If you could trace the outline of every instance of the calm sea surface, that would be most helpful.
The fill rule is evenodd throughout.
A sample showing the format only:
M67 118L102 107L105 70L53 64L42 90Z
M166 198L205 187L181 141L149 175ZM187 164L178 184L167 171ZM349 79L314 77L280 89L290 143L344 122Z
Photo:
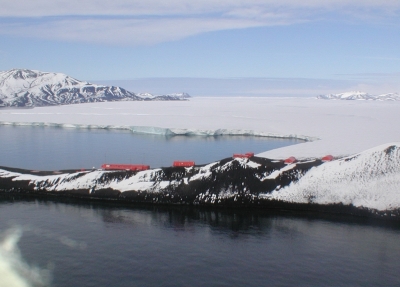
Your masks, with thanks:
M267 212L236 210L207 210L185 207L141 207L94 203L90 204L36 200L0 200L0 243L13 230L22 231L22 236L18 243L19 257L18 252L11 256L3 256L0 247L0 264L10 261L14 267L34 281L36 271L41 270L42 276L49 278L49 286L116 286L308 286L400 286L400 225L351 217L335 217L326 215L282 212ZM36 169L60 169L99 166L104 162L147 163L154 167L171 165L174 159L189 159L201 164L231 156L235 152L259 152L297 142L245 137L182 137L142 136L120 131L63 129L55 128L1 126L0 165Z
M232 156L233 153L242 153L251 152L258 153L276 148L296 144L302 141L285 139L274 139L262 137L234 136L177 136L169 137L158 135L145 135L133 134L129 131L115 130L103 130L99 129L91 130L71 129L51 127L26 127L0 126L1 145L0 152L0 165L21 168L44 170L71 169L99 167L104 163L148 164L152 167L171 166L174 160L192 160L199 164L205 164Z
M313 215L281 213L269 214L259 212L203 210L194 208L138 207L117 206L98 204L54 203L56 202L32 201L0 201L0 231L18 227L24 232L18 244L23 261L30 266L47 270L50 275L51 286L127 286L340 286L400 286L400 259L399 226L369 222L365 219L345 218L323 218Z

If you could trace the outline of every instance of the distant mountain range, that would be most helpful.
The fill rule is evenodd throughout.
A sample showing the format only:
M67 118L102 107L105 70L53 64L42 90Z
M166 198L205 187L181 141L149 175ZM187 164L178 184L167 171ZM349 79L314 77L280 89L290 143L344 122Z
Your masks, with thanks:
M385 101L400 101L400 95L396 93L392 93L377 95L371 95L367 93L358 91L351 91L353 92L348 92L337 94L335 94L321 95L316 98L320 99L339 100L366 100Z
M190 96L186 93L182 93L162 95L153 95L148 93L140 94L136 94L119 87L98 85L78 80L61 73L42 72L37 70L17 69L13 69L5 72L0 72L0 107L28 107L47 106L62 105L94 102L123 101L174 100L187 100Z

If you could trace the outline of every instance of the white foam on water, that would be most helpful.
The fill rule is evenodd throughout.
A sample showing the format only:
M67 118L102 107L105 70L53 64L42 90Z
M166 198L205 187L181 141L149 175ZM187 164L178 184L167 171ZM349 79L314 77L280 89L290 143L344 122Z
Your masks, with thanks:
M2 234L3 238L0 244L0 287L34 287L49 286L50 277L48 270L39 268L26 263L21 255L17 245L22 235L23 231L21 227L15 227L9 229Z

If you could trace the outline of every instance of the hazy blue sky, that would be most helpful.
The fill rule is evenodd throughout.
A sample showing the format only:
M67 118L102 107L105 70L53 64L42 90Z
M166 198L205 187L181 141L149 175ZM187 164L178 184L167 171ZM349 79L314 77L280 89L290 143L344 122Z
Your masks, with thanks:
M338 92L348 89L361 89L371 93L400 92L400 0L301 0L218 0L197 1L193 0L112 0L71 0L67 1L47 0L24 1L10 0L0 0L0 71L15 68L24 68L65 73L79 79L111 83L123 80L141 79L146 78L217 78L221 79L244 78L266 78L280 83L263 88L271 93L276 90L296 90L300 79L303 90ZM198 86L204 88L204 81L199 81ZM287 84L282 84L282 79L287 79ZM257 88L262 94L263 86Z

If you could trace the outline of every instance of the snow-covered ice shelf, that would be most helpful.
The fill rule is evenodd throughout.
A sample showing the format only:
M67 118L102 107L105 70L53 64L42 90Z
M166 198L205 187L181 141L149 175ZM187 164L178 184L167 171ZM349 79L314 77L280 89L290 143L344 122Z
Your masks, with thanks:
M152 133L196 134L205 135L223 134L252 135L299 138L309 140L307 142L266 152L258 156L281 159L292 155L298 158L319 157L329 154L336 156L350 155L386 143L400 141L400 136L398 123L400 119L400 102L356 101L324 101L313 98L289 98L213 97L195 97L187 101L155 102L112 102L35 108L31 109L0 109L0 124L11 124L60 125L66 127L93 128L130 128L133 132Z

